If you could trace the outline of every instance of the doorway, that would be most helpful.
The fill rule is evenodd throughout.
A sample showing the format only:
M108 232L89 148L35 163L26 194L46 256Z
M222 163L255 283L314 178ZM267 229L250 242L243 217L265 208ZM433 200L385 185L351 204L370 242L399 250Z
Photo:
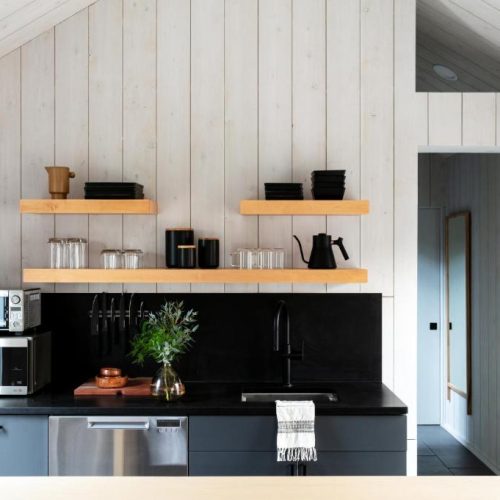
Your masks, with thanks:
M419 154L418 291L417 392L419 436L419 461L432 460L437 463L438 457L424 459L426 449L422 436L441 436L439 439L462 446L470 453L497 475L500 471L500 428L497 423L500 406L500 319L500 183L500 154L474 153L438 154ZM463 219L465 230L453 233L452 229ZM459 269L464 271L450 277L451 271ZM464 240L457 243L453 238L461 235ZM450 244L455 245L454 252L450 252ZM443 464L450 470L455 466ZM458 283L455 276L462 276Z

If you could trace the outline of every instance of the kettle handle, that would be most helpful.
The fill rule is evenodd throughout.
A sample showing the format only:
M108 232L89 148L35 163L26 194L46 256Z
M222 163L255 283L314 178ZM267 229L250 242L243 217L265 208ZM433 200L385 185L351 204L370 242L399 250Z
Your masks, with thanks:
M296 235L293 235L293 238L297 241L299 248L301 256L302 259L304 263L309 264L309 260L308 262L304 257L302 246L300 241Z
M343 239L344 238L340 237L338 238L332 242L332 245L337 245L341 251L342 254L345 260L349 260L349 256L343 244Z

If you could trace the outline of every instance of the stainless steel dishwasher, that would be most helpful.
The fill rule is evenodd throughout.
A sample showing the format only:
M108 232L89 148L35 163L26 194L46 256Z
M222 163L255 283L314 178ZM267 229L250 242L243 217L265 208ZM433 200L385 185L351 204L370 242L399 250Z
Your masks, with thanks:
M49 418L49 476L182 476L188 474L188 417L110 417L63 416Z

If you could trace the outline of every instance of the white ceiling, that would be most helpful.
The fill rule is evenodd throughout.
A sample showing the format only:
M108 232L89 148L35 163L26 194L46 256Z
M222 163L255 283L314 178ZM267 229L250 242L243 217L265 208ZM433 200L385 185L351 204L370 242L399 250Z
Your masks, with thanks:
M500 91L500 0L417 0L417 91L463 91ZM458 81L454 82L446 81L438 77L432 69L434 64L441 64L454 70L458 76Z
M0 57L12 51L63 21L96 1L97 0L0 0Z

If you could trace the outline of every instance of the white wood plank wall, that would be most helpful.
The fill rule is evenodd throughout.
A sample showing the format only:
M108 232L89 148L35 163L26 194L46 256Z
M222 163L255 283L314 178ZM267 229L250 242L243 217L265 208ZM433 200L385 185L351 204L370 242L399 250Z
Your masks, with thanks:
M351 259L345 263L337 250L339 267L366 266L369 270L368 285L315 286L124 285L124 290L232 292L254 290L264 292L378 292L384 295L383 379L410 405L409 438L415 438L415 353L416 325L407 320L416 314L416 139L414 98L415 0L143 0L100 0L0 60L1 108L14 116L7 125L9 140L0 139L0 173L18 191L0 187L1 204L9 209L0 221L11 234L21 234L8 256L0 262L0 275L5 284L20 284L21 267L42 267L48 264L47 238L56 234L81 235L90 239L90 264L99 265L102 247L141 247L146 253L146 266L164 266L164 229L173 226L192 226L198 236L219 237L221 242L221 264L228 266L229 253L240 245L283 247L287 251L286 265L303 266L291 234L301 237L308 255L313 233L326 230L335 237L342 236ZM159 201L159 216L23 216L22 223L16 209L20 190L22 197L47 197L47 176L42 166L64 161L77 172L70 197L81 197L83 183L88 180L136 180L144 184L146 195ZM372 212L365 217L241 217L237 211L240 198L264 196L263 182L303 180L305 196L310 197L310 171L318 169L346 169L348 198L369 198ZM425 101L425 110L419 109L419 136L438 138L449 133L428 126L427 96L418 96L418 103ZM469 116L491 118L486 101L468 105ZM121 286L66 286L58 290L120 291ZM491 130L469 131L481 143L491 139ZM452 142L462 143L462 124ZM462 101L459 97L458 115L461 119Z

